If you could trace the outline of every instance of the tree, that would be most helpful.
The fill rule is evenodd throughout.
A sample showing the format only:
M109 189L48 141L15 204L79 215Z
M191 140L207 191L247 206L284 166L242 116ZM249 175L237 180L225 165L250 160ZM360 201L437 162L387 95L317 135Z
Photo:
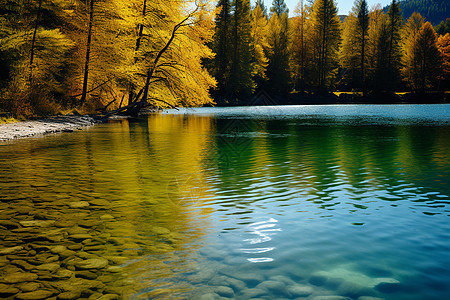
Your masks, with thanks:
M369 13L369 24L368 29L367 48L366 52L367 62L366 73L368 80L366 80L372 84L367 84L367 86L373 89L375 88L374 82L376 77L377 71L377 66L379 66L379 59L382 55L379 47L380 37L385 21L383 10L380 4L379 5L374 6Z
M255 7L255 9L258 5L259 6L263 14L266 18L268 17L267 8L264 3L264 0L256 0Z
M295 10L295 16L289 20L291 21L289 26L290 46L290 70L293 83L295 89L305 90L310 83L311 69L309 66L313 56L311 44L311 23L309 20L311 6L303 4L303 0L301 0L298 4Z
M252 46L255 65L253 72L253 79L257 87L262 87L261 86L267 79L266 72L269 61L266 54L270 46L269 46L267 38L268 32L268 21L263 11L259 5L256 5L252 12L252 24L251 28Z
M283 14L289 15L289 10L286 5L284 0L273 0L272 5L270 9L271 17L273 14L277 14L279 18Z
M390 7L386 16L385 26L382 27L382 33L380 36L379 46L383 49L380 54L386 56L386 59L380 59L381 66L378 66L379 71L377 81L379 84L378 89L391 91L396 88L399 79L401 63L401 38L400 34L401 24L403 20L399 4L396 0L392 0Z
M342 45L340 51L340 62L343 69L342 79L344 86L356 89L357 87L361 87L361 58L362 50L360 40L360 36L358 33L358 19L352 11L346 18L343 24Z
M83 104L86 100L88 83L89 67L91 50L92 38L93 16L94 18L94 0L90 0L89 11L89 20L88 31L86 40L86 53L84 67L83 83L82 88L82 94L80 100Z
M423 24L417 36L417 41L416 45L415 58L416 63L418 66L418 72L420 76L420 89L423 93L437 81L440 69L441 60L440 59L440 53L438 49L437 39L437 35L431 23L427 22Z
M322 91L326 90L330 88L338 67L338 53L341 40L340 33L341 35L340 21L337 15L337 9L333 0L316 0L313 6L311 20L313 27L313 45L315 53L314 58L314 65L315 69L314 80L317 88Z
M234 0L233 2L232 9L233 13L231 38L232 46L231 52L232 56L229 81L229 87L234 96L232 97L238 97L241 95L247 96L251 94L254 88L254 83L252 79L254 66L253 57L251 27L251 13L250 0Z
M360 67L361 71L360 78L360 82L363 93L365 90L365 55L367 35L369 20L369 11L368 6L366 0L356 0L355 2L354 11L357 17L357 24L358 34L361 52L360 50Z
M65 3L56 0L40 1L11 1L0 3L0 60L4 67L2 71L3 85L4 89L1 94L2 98L2 108L12 112L14 116L23 116L27 117L55 112L63 100L67 82L63 75L69 64L69 54L73 49L74 43L58 28L64 16Z
M230 12L231 6L229 0L220 0L217 5L220 11L216 18L215 23L216 24L215 31L215 35L213 47L214 51L216 54L214 61L214 66L213 75L215 76L218 83L218 90L223 93L226 89L229 76L230 56L229 51L231 50L230 45L230 40L231 36L230 31L230 25L231 17Z
M413 13L411 17L408 20L404 27L403 32L404 39L403 48L404 55L403 56L403 64L402 73L404 77L413 90L419 90L421 84L420 82L421 78L419 69L420 67L418 63L418 52L417 54L418 46L417 44L418 40L418 36L424 23L424 18L418 13Z
M443 83L443 85L441 84L440 88L446 90L450 89L450 37L450 33L447 33L447 34L439 36L438 39L437 45L442 59L442 67L440 79L440 83Z
M268 41L271 48L266 52L269 59L269 64L267 68L268 85L267 88L272 94L277 94L282 95L288 93L289 83L289 64L288 41L288 21L287 14L283 13L279 17L277 13L273 13L273 14L269 21L269 28Z

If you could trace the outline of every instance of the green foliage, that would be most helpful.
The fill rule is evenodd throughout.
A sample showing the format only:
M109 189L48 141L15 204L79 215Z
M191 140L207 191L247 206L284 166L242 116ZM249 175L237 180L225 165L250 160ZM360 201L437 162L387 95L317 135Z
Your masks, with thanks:
M440 25L435 26L435 31L440 35L444 35L448 33L450 33L450 18L448 18L444 21L440 21L442 22L438 24Z
M401 10L405 19L412 15L415 12L420 13L425 19L433 24L437 24L449 17L450 11L450 2L447 0L403 0L399 2ZM390 7L386 7L384 9L386 13Z
M271 17L273 14L277 14L279 18L283 14L289 15L289 10L286 5L284 0L273 0L272 5L270 9Z

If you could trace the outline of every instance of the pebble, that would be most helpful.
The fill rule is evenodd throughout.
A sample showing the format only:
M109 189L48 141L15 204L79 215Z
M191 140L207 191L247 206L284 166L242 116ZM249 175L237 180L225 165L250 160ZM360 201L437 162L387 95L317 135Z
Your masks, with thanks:
M234 292L232 288L224 286L219 286L215 288L214 287L214 292L221 296L230 298L234 297Z
M71 208L78 209L86 208L90 206L89 202L83 201L78 201L76 202L70 202L69 205Z
M18 294L16 297L16 299L23 300L35 300L46 299L50 297L55 294L53 291L45 290L37 290L35 291Z
M3 284L0 283L0 296L3 296L8 297L8 296L16 294L20 292L21 291L17 288L13 287L9 285Z
M119 295L115 294L107 294L103 295L99 298L96 300L114 300L119 299Z
M306 297L310 295L314 292L314 289L312 287L304 285L296 284L295 285L289 286L288 289L287 289L290 294L295 297Z
M21 283L16 285L21 291L26 292L31 292L37 290L40 286L40 284L36 282L28 282L24 283Z
M286 285L282 282L270 280L267 280L257 285L256 288L263 289L265 289L270 292L274 294L281 295L286 294Z
M61 267L59 263L48 263L46 264L42 264L36 267L36 269L45 271L54 272Z
M22 246L16 246L14 247L4 248L0 249L0 255L4 255L15 254L19 252L24 249Z
M4 276L3 281L7 283L18 283L32 281L36 280L38 277L38 275L33 273L30 273L19 272L10 274Z
M79 269L100 269L106 267L108 264L108 260L107 260L103 258L93 258L91 259L83 260L83 261L76 263L75 262L75 267Z
M57 299L66 300L70 300L79 299L81 296L81 292L77 291L73 291L71 292L64 292L59 294L57 298Z
M29 221L21 221L19 222L22 226L27 227L48 227L54 224L56 222L52 220L31 220Z

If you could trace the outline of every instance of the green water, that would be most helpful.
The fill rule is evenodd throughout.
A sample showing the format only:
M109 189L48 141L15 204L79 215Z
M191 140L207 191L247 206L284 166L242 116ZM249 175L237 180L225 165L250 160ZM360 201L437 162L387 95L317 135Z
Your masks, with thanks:
M116 121L95 126L79 132L27 139L0 144L0 279L0 296L13 298L27 293L48 292L49 298L73 293L73 299L96 299L103 295L126 299L327 299L364 299L369 296L384 299L449 299L450 293L450 105L360 106L330 106L235 108L210 108L169 111L137 119ZM37 274L21 282L12 282L17 274ZM24 283L38 284L32 292L24 288ZM86 260L97 261L99 265L86 267ZM16 289L2 295L2 288Z

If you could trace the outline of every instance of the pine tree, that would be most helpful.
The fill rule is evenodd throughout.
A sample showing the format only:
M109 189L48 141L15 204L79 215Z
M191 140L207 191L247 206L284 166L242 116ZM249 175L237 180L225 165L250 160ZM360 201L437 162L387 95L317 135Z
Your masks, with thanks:
M251 94L254 88L254 83L252 79L254 66L253 61L253 55L251 29L251 13L250 0L234 0L232 7L233 14L231 40L232 44L231 53L232 54L229 82L229 87L234 96L231 97L247 96Z
M404 36L403 51L404 52L403 59L403 64L402 73L406 80L413 90L419 90L420 86L420 81L419 66L417 61L418 57L417 49L418 50L417 44L418 40L418 36L424 23L424 18L418 13L414 13L408 20L404 27L402 35Z
M402 20L401 11L399 7L399 3L395 0L393 0L391 4L388 12L385 17L386 19L384 25L381 29L382 31L379 37L380 38L379 42L380 52L379 54L384 56L379 59L379 64L377 67L377 74L375 79L376 89L379 90L392 91L396 89L400 74L401 62L401 39L400 32Z
M366 53L366 48L367 34L369 22L369 12L368 5L366 0L356 0L355 2L354 11L356 15L357 19L357 25L358 33L360 48L360 67L361 71L360 78L360 85L364 93L365 89L365 75Z
M367 61L366 73L368 81L372 84L367 84L367 86L374 90L375 86L373 83L375 80L375 76L377 72L377 66L379 66L380 50L379 43L381 39L380 38L385 21L383 10L380 4L372 8L369 14L369 23L368 30L367 49L366 53Z
M270 9L271 17L273 14L277 14L279 18L283 14L289 15L289 10L284 0L273 0L272 5Z
M340 21L337 15L337 9L333 0L316 0L313 5L312 12L313 36L313 45L315 53L314 61L315 73L314 80L317 88L322 91L329 89L332 85L333 80L337 71L338 65L338 53L341 40L341 26Z
M416 58L415 60L418 67L420 78L420 89L423 93L430 87L434 86L437 81L440 72L441 60L440 53L438 49L437 41L438 41L437 35L431 23L427 22L423 24L417 36L416 50L415 53Z
M294 89L298 89L302 90L306 89L309 83L310 73L309 63L312 58L312 51L310 35L311 29L309 18L310 14L310 6L306 5L303 5L303 0L301 0L298 4L295 10L295 17L291 18L291 22L289 25L290 47L290 70Z
M255 63L255 67L253 71L253 75L254 81L257 87L261 87L263 83L267 80L266 72L268 64L268 59L266 54L270 46L269 46L267 38L268 32L268 21L261 8L258 4L252 11L252 28L251 32L252 38L252 48L254 52L253 54Z
M230 11L231 5L229 0L220 0L216 6L220 8L220 12L217 16L215 21L216 25L215 30L215 36L213 49L216 54L214 61L215 66L213 73L218 83L218 90L223 93L226 89L229 77L230 55L229 51L231 51L230 44L230 40L231 36L230 32L231 16Z
M259 6L264 16L267 18L268 16L267 8L264 3L264 0L256 0L255 7L255 9L258 5Z
M440 85L440 89L443 90L448 90L450 87L450 33L448 33L444 35L440 35L438 38L438 42L437 43L440 54L442 60L441 73L439 77Z
M270 50L266 52L269 59L269 64L267 70L268 83L267 90L273 94L278 94L282 95L287 93L289 89L289 63L288 40L288 21L287 14L283 13L279 17L275 12L269 20L269 28L268 41L270 46Z

